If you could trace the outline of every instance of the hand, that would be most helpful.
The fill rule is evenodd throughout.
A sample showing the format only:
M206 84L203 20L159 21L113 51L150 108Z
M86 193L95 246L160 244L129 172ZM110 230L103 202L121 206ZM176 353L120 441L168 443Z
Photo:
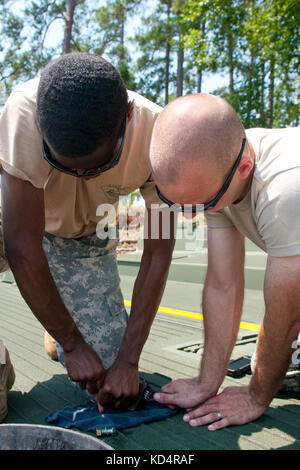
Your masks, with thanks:
M91 394L95 394L100 388L103 382L105 375L105 371L99 357L92 347L83 340L75 342L77 343L72 350L66 352L64 349L64 357L65 363L70 379L78 383L81 389L86 389Z
M139 381L138 366L133 366L126 362L117 359L113 365L108 369L103 383L101 388L95 397L100 413L103 413L106 405L114 404L116 408L128 407L131 401L138 395L139 389Z
M202 405L189 412L182 418L192 426L197 426L209 424L208 429L212 431L217 430L232 425L241 425L257 419L262 415L267 408L267 405L263 405L258 403L253 395L250 391L249 386L243 387L227 387L219 394L209 399Z
M205 391L204 387L201 384L198 377L197 378L187 379L177 379L162 387L161 392L154 394L154 399L160 403L164 404L170 407L178 406L182 408L193 408L203 402L207 399L215 394L215 392L209 391Z

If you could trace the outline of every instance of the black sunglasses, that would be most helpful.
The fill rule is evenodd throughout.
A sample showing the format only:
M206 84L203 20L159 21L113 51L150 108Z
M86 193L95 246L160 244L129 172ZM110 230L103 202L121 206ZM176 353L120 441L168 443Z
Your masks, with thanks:
M205 204L198 204L195 206L187 207L191 205L187 204L185 205L184 210L181 205L170 201L162 194L157 186L155 186L158 195L160 199L170 207L171 207L176 211L190 213L195 213L205 211L211 208L215 207L218 202L222 197L227 190L231 182L241 160L244 149L246 142L246 138L243 138L241 149L235 162L231 170L219 192L217 194L213 199Z
M51 154L51 152L47 144L42 137L42 150L44 159L53 167L58 170L62 172L79 178L86 177L96 176L104 172L109 170L118 164L123 148L125 139L127 123L127 113L124 120L124 126L121 143L115 158L108 164L97 170L92 169L88 169L84 172L78 175L77 170L66 167L58 162Z

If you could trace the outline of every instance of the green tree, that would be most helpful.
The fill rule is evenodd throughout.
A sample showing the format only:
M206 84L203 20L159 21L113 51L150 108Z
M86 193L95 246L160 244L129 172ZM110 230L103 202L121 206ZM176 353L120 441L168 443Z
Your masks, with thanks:
M171 70L172 65L171 60L172 46L171 42L172 36L172 28L171 24L172 20L171 13L172 0L164 0L158 3L154 11L147 17L142 19L142 26L134 37L134 41L136 42L141 55L137 59L136 73L138 81L137 88L141 93L150 99L161 104L167 104L169 97L170 83L174 81L174 75Z
M134 12L141 2L141 0L109 0L106 5L98 9L95 14L100 31L99 37L101 46L99 51L99 45L96 51L102 55L104 53L108 56L110 61L117 67L128 88L134 90L136 87L134 75L131 69L131 59L128 47L127 46L126 27L128 20L128 16Z
M267 127L292 125L298 122L299 110L299 103L292 99L299 74L299 3L294 0L209 0L205 2L197 2L193 0L189 0L182 19L191 26L185 36L185 44L191 49L196 62L200 65L203 72L214 70L220 72L228 70L229 78L229 86L215 91L230 102L239 113L246 127L261 126ZM205 19L205 36L203 32L203 19Z
M267 127L293 125L296 121L299 114L299 107L291 98L294 91L296 80L299 75L299 30L296 16L299 8L293 0L267 0L263 1L253 0L247 3L247 17L243 27L244 45L243 49L245 59L240 81L239 92L240 96L241 110L246 126L254 125Z
M2 44L1 49L2 59L0 65L0 79L5 85L7 92L19 81L31 78L37 75L44 66L56 55L72 51L72 30L76 12L78 10L84 6L84 0L44 0L27 2L25 7L17 0L11 0L9 1L1 0L0 5L0 35L2 39ZM45 45L47 35L52 24L57 21L61 22L64 33L62 44L57 47L50 47Z
M188 1L189 0L163 0L158 2L153 12L142 20L142 26L134 38L137 44L140 55L137 61L136 71L139 78L138 83L138 88L142 94L162 105L166 105L170 100L177 96L181 96L185 90L191 91L194 86L194 81L191 75L191 70L195 67L190 60L190 53L185 51L184 36L187 25L181 19L182 13Z
M185 51L190 53L190 58L187 67L189 71L194 68L196 68L196 92L202 92L202 85L203 73L211 71L216 71L217 67L216 62L216 57L212 48L210 38L209 38L207 25L208 15L211 5L211 0L205 0L197 1L193 0L187 0L180 11L179 20L182 26L183 36L183 40Z
M181 20L182 13L188 2L188 0L173 0L172 4L172 8L174 13L174 31L173 38L174 48L177 55L177 61L176 84L176 93L177 97L183 95L185 84L186 86L186 74L189 73L191 66L185 67L186 59L184 37L186 31L187 25L183 22ZM190 83L190 79L188 82Z
M0 16L1 24L0 28L2 60L0 66L0 78L5 84L8 92L18 81L29 79L37 75L50 59L58 55L75 51L85 51L97 53L101 55L105 53L119 70L129 88L135 89L134 76L131 69L129 53L126 44L126 24L128 16L142 0L108 0L106 6L99 8L98 0L31 0L23 4L18 0L0 0ZM57 45L50 47L46 44L49 32L54 22L59 24L62 34L62 38Z

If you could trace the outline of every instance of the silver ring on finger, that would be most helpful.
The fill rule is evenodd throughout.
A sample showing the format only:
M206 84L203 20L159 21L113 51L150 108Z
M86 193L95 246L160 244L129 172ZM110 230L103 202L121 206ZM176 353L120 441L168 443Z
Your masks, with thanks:
M218 418L220 421L223 417L222 413L219 411L217 412L216 413Z

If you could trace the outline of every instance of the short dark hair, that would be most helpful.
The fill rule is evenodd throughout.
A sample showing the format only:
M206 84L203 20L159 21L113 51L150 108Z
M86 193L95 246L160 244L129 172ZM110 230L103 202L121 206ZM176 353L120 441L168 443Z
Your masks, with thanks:
M87 53L70 53L61 56L48 64L42 73L39 84L37 95L37 121L41 134L58 154L67 157L78 157L91 154L105 141L119 136L122 132L124 119L128 108L128 97L125 85L119 73L114 66L98 55Z

